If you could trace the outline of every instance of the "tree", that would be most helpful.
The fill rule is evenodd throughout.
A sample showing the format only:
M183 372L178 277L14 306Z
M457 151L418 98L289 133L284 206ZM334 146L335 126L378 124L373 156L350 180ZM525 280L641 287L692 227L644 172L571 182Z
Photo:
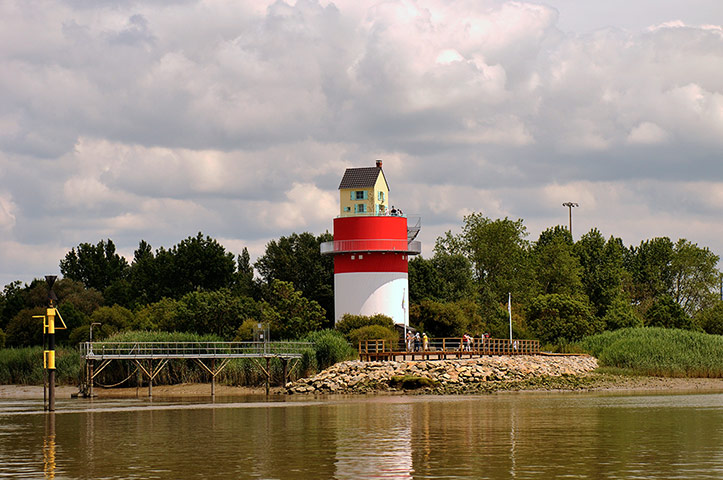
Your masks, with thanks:
M18 281L14 281L6 285L0 295L0 328L6 328L10 320L19 312L26 307L25 295L26 289L22 287L22 282Z
M428 260L417 256L408 263L409 269L410 302L417 303L424 299L446 302L451 302L467 298L474 297L474 288L471 265L468 259L460 254L448 254L440 251Z
M32 318L34 317L46 315L46 309L43 307L36 307L32 308L25 308L21 310L10 320L5 331L7 337L6 342L9 347L20 347L42 345L43 335L43 322L42 318Z
M699 311L695 318L696 322L706 333L710 334L723 335L723 301L717 300L709 307Z
M238 256L237 260L238 270L237 268L236 290L238 294L249 297L255 298L258 293L258 289L254 280L254 270L251 264L248 249L244 247L241 255Z
M177 296L199 289L209 291L233 287L236 266L233 254L226 252L225 248L214 239L199 232L196 237L188 237L172 248L170 252L172 259L171 264L172 277L166 278Z
M512 293L516 298L523 299L528 297L530 286L530 269L528 251L527 232L521 219L514 221L507 218L492 220L476 212L464 217L464 225L460 234L454 235L450 232L438 239L435 248L435 253L462 254L470 261L482 304L492 305L506 301L508 293Z
M583 235L574 247L574 251L580 262L582 268L581 277L583 288L591 303L595 314L599 317L604 316L613 301L623 295L623 280L625 276L625 271L623 265L623 253L625 249L621 240L611 236L607 242L597 229L592 229L587 234Z
M420 330L425 332L431 337L456 337L464 334L468 324L467 320L461 308L457 305L453 303L443 303L430 300L423 300L418 305L413 305L410 309L410 322Z
M300 290L306 298L316 302L326 311L324 326L333 326L334 299L333 294L334 277L333 258L329 256L321 256L320 249L321 243L333 240L333 236L327 232L316 237L312 233L305 232L300 234L294 233L287 237L281 237L278 241L273 240L267 244L265 253L256 261L255 266L266 285L271 285L274 280L278 280L291 283L295 289Z
M527 309L527 324L542 342L552 343L569 342L578 340L586 336L602 331L602 324L596 320L587 302L569 295L551 294L534 297Z
M212 333L228 340L232 340L243 321L249 318L260 318L260 312L256 302L247 297L240 297L233 294L230 289L222 289L214 291L196 291L187 293L179 302L176 320L176 326L178 330L206 334Z
M671 263L672 283L671 296L683 309L688 316L692 316L699 310L714 303L716 296L714 292L719 285L720 273L716 267L720 258L707 248L702 248L684 239L679 239L674 246L674 253Z
M645 326L684 329L695 329L695 325L679 304L672 298L668 295L661 295L647 311L645 317Z
M607 308L602 320L606 330L615 330L630 327L639 327L643 325L643 319L640 317L627 298L621 295L621 296L611 301Z
M128 272L128 264L124 257L118 254L113 241L109 239L105 241L101 240L97 245L82 243L76 248L71 249L60 262L60 271L64 277L81 282L87 287L102 291L115 281L124 278Z
M644 241L637 247L630 247L624 254L625 267L632 276L632 298L634 302L641 304L643 310L647 309L657 298L672 291L673 279L674 275L671 266L674 254L674 245L668 237L660 237Z
M276 339L293 339L301 337L320 328L325 318L325 311L316 301L305 298L300 291L296 290L291 283L273 279L266 293L265 298L260 305L262 321L269 326L271 338Z
M136 330L148 330L175 331L179 330L179 301L174 299L167 298L163 298L158 301L148 304L140 308L136 313L132 328Z
M582 291L582 283L580 278L582 271L578 259L573 253L572 238L569 231L565 228L558 226L543 231L532 250L532 259L538 291L543 294L579 295Z

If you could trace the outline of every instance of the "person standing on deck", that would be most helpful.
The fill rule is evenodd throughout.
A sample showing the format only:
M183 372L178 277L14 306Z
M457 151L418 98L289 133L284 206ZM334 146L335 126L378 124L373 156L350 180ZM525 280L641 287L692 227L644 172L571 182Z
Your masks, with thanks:
M423 333L422 336L423 351L427 351L428 349L428 337L426 333Z

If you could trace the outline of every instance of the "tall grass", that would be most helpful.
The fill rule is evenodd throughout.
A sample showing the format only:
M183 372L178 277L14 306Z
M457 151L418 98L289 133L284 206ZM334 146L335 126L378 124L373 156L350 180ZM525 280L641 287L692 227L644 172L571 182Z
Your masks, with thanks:
M648 327L646 328L628 328L606 332L583 339L580 344L583 349L597 358L600 366L618 368L644 375L676 377L698 377L723 378L723 336L713 335L685 330Z
M43 347L37 347L14 348L0 349L0 384L37 385L43 383ZM60 384L78 384L80 369L80 356L77 349L60 348L56 350L56 381Z
M288 363L289 379L310 375L339 361L355 358L356 352L337 331L313 332L302 340L312 342L313 346L306 351L298 362L293 360ZM0 349L0 384L43 384L42 347L14 349ZM217 383L228 385L260 386L266 382L265 368L267 363L262 359L233 359L216 378ZM208 382L212 379L208 372L192 360L170 360L154 379L154 385ZM106 341L111 342L210 342L223 341L219 336L179 332L127 331L110 336ZM112 361L95 377L95 384L101 386L124 386L129 387L147 385L147 381L132 363L127 361ZM77 349L59 349L56 358L58 382L64 384L79 384L83 373L80 356ZM283 378L283 364L280 358L271 358L269 367L272 384L280 384Z

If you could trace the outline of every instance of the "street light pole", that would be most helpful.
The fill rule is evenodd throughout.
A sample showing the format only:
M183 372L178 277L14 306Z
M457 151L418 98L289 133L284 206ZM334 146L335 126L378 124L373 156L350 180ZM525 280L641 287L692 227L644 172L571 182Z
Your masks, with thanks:
M87 382L89 389L88 394L90 399L94 397L93 386L94 388L94 359L87 360L88 372L88 378ZM93 331L93 327L97 325L101 325L101 322L92 322L90 325L89 340L89 344L88 353L92 353Z
M578 203L572 202L566 202L562 204L563 206L568 207L569 211L569 230L572 238L573 233L572 226L572 208L574 207L578 207L579 205Z

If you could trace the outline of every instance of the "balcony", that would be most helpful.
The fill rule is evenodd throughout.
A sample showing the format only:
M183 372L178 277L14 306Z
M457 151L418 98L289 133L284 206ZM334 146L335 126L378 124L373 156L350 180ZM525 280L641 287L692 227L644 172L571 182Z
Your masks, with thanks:
M417 241L407 242L406 240L392 239L362 239L360 240L344 240L325 242L320 245L320 250L322 255L346 253L369 252L386 252L403 253L413 255L421 254L421 242Z

